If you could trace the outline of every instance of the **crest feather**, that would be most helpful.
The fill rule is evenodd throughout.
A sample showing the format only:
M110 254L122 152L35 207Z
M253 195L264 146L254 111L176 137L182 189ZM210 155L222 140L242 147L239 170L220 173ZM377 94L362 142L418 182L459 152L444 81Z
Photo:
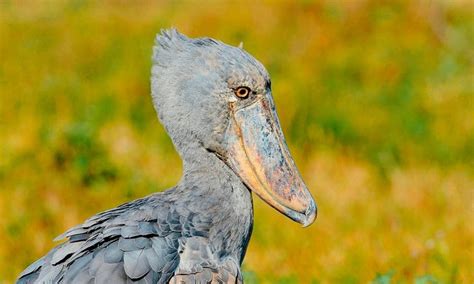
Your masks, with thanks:
M190 40L190 39L184 35L178 32L179 31L175 28L172 28L168 29L162 29L158 35L156 37L155 43L156 45L166 49L177 45L178 44L191 41Z
M213 39L207 37L199 38L190 38L181 33L175 28L168 29L162 29L155 39L155 44L153 48L153 54L152 58L153 62L164 66L168 62L174 58L179 57L178 53L184 51L189 52L193 50L193 48L211 46L219 46L220 42Z

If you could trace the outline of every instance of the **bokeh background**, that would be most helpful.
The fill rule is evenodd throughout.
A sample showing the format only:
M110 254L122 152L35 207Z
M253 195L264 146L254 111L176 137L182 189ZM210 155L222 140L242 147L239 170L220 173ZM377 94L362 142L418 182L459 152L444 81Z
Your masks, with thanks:
M149 95L150 56L155 34L162 28L174 26L189 36L210 36L234 45L244 42L244 48L265 64L271 74L276 105L292 153L319 206L318 221L305 230L255 198L255 231L244 264L247 283L418 283L474 283L474 271L474 207L473 6L472 1L305 1L271 2L171 1L4 1L0 4L0 283L10 283L22 269L54 246L52 239L68 228L101 211L174 185L180 177L181 163L169 139L156 118Z

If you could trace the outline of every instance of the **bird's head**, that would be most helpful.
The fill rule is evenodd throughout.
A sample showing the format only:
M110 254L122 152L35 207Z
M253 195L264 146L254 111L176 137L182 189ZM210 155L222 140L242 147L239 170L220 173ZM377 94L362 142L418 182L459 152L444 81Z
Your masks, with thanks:
M209 38L190 39L173 29L163 31L157 36L153 56L152 79L152 95L154 104L160 119L183 158L192 155L193 147L188 147L190 142L218 156L243 182L252 191L270 205L293 220L307 226L313 222L316 216L316 205L301 177L289 152L276 113L271 92L270 78L263 65L241 48L231 46Z

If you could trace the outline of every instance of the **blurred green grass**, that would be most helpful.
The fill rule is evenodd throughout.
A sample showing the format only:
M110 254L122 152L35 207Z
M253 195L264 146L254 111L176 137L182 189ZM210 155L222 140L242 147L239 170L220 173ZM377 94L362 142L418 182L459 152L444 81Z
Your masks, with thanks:
M171 186L179 179L181 164L168 137L157 121L149 96L149 80L151 48L155 34L162 28L173 26L191 36L210 36L235 45L242 41L246 49L264 63L271 75L274 95L281 122L297 163L319 205L319 220L308 229L303 230L256 199L256 225L244 266L248 283L352 283L385 281L427 283L433 279L441 283L473 283L473 197L474 181L473 58L473 4L469 1L382 1L210 2L174 1L167 2L1 1L0 9L0 196L0 282L13 280L22 269L53 246L52 238L94 213Z

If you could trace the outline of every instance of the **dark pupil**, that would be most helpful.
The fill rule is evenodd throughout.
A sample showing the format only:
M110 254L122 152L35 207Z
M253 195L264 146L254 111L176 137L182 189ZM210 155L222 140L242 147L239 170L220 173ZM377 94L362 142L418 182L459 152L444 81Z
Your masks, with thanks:
M243 96L247 94L247 90L242 88L242 89L239 90L239 94L242 96Z

